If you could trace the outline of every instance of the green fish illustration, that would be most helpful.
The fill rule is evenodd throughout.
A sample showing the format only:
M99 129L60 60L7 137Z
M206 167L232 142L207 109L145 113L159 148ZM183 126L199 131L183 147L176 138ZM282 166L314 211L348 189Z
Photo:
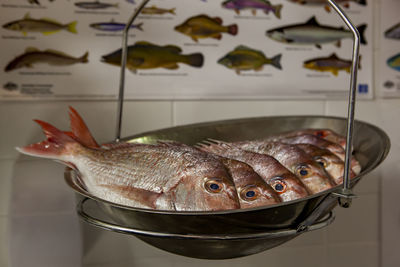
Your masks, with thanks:
M188 19L183 23L175 27L175 30L189 36L196 42L197 42L199 38L214 38L220 40L222 37L222 33L228 33L232 35L236 35L238 31L237 24L227 25L229 26L223 26L222 23L223 23L222 19L217 17L213 18L203 14L195 16Z
M347 60L341 59L334 53L328 57L323 57L315 58L308 60L304 62L303 66L308 69L324 72L331 72L333 75L338 76L339 71L343 70L349 73L350 73L352 62L351 60ZM359 68L361 68L361 66L359 63ZM361 60L361 55L360 58Z
M143 69L164 68L173 70L179 68L178 63L184 63L193 67L201 67L203 64L204 58L201 53L197 53L186 55L181 54L182 50L180 47L172 45L160 46L144 41L140 41L128 47L127 58L127 63L126 65L128 69L135 73L137 69ZM118 66L121 64L121 60L122 50L120 49L109 54L102 56L102 62Z
M25 36L29 32L40 32L46 35L55 33L62 30L65 30L72 33L77 33L76 28L77 20L67 24L62 24L54 20L46 18L38 19L34 19L30 17L28 12L23 18L24 19L17 20L4 24L2 27L9 30L18 31L22 32Z
M158 7L154 5L150 7L146 7L142 9L141 14L153 15L155 14L160 15L164 14L169 13L173 15L175 15L175 8L167 9L162 8L158 8Z
M59 51L50 49L42 51L32 47L28 47L22 55L18 56L10 62L7 65L4 70L6 72L25 67L32 68L34 64L45 63L54 66L65 66L74 64L79 63L88 63L88 51L82 56L76 58Z
M262 51L255 50L251 48L247 47L243 45L240 45L220 59L219 58L218 63L235 70L237 74L240 74L240 71L247 70L253 70L258 71L262 70L265 64L270 64L278 69L282 69L280 62L282 54L279 54L271 58L267 58Z

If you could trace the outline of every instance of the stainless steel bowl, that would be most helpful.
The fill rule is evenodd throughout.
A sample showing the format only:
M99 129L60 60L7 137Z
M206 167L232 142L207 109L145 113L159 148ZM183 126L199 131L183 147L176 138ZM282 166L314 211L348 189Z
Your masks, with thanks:
M283 243L299 235L298 227L305 221L315 225L309 228L305 227L300 230L310 230L325 226L332 221L332 217L325 218L322 222L315 224L315 220L327 216L337 204L337 197L335 193L340 191L341 186L301 199L269 206L247 209L232 210L211 212L175 212L132 208L108 202L91 195L79 183L72 170L68 170L65 176L67 183L80 195L85 198L79 202L78 210L82 218L94 225L118 232L134 235L146 242L167 251L186 256L199 258L220 259L233 258L257 253ZM123 139L123 141L130 142L155 143L159 140L173 140L193 145L207 138L229 141L236 141L260 138L287 131L305 128L329 128L339 133L346 134L346 118L319 116L282 116L280 117L265 117L229 120L187 125L158 130L136 135ZM351 187L355 185L361 178L379 165L387 156L390 146L389 138L382 130L366 122L354 121L354 156L360 161L362 168L361 174L351 180ZM96 203L101 215L106 215L106 219L102 219L89 215L83 203L87 199L91 202Z

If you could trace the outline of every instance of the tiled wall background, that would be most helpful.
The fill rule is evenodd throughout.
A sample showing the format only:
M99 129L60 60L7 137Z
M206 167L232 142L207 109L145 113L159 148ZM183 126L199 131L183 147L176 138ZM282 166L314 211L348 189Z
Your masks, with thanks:
M63 266L67 267L156 266L244 266L320 266L376 267L381 266L398 266L399 255L394 253L399 247L398 197L399 190L398 171L400 136L397 117L400 112L400 100L378 100L357 103L356 115L358 119L377 125L388 133L392 142L391 153L383 165L365 177L356 188L357 198L350 209L336 208L337 218L333 224L323 230L307 233L281 246L259 254L239 259L220 261L194 260L170 254L149 246L136 238L97 229L85 224L80 224L74 209L74 195L63 180L63 166L53 161L37 159L20 155L15 151L15 147L43 140L40 128L32 122L32 117L53 123L62 129L68 129L67 105L75 107L84 117L95 136L101 143L114 139L115 102L31 102L17 103L3 102L0 106L0 126L1 130L0 149L0 241L0 267L44 267ZM347 105L345 101L244 101L138 102L126 102L122 136L175 125L232 118L277 115L303 115L320 114L346 116Z

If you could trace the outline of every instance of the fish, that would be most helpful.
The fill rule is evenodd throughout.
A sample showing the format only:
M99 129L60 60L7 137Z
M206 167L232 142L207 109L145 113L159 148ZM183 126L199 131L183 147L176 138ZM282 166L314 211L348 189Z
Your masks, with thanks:
M111 22L107 22L91 23L89 26L97 30L104 31L116 32L117 31L122 31L125 29L126 25L127 24L123 23L114 22L112 19ZM132 24L130 27L130 29L139 29L137 30L143 31L142 24L143 26L143 23L140 23L136 24Z
M144 41L140 41L128 47L127 58L127 68L135 73L137 69L143 69L164 68L173 70L179 68L178 63L183 63L195 67L202 67L204 59L202 53L195 53L187 55L180 54L182 51L180 47L172 45L160 46ZM120 49L109 54L102 56L102 62L118 66L120 66L122 50Z
M283 5L281 4L276 5L272 5L269 1L265 0L227 0L222 3L223 8L232 9L239 15L241 10L246 9L251 9L253 15L256 15L256 10L258 9L263 10L265 14L269 14L270 11L273 12L276 17L280 19L281 17L281 12Z
M311 156L313 160L320 164L331 177L332 177L336 184L343 184L344 167L345 169L344 162L340 158L327 149L321 148L314 145L301 143L296 145L298 147ZM350 178L353 178L357 175L350 169Z
M238 32L238 28L237 24L232 24L227 26L223 26L222 23L223 23L222 19L218 17L212 18L206 15L202 14L190 18L185 21L181 24L176 26L174 29L179 32L184 34L192 38L196 43L201 38L212 38L220 40L222 37L222 33L227 33L235 36Z
M331 72L333 75L338 76L339 71L344 70L349 74L352 66L352 60L349 60L341 59L334 53L327 57L320 57L314 58L304 61L303 66L303 67L308 69L313 70L324 72ZM361 65L359 63L359 69L361 69Z
M341 27L336 28L331 26L323 25L319 24L314 15L306 23L300 24L287 25L282 27L267 30L266 35L270 38L276 41L288 44L295 45L309 45L314 44L317 48L321 49L321 44L331 43L335 43L337 47L341 47L341 40L345 38L353 38L352 32ZM367 44L364 34L367 26L366 24L363 24L357 27L360 34L360 44Z
M387 29L384 33L384 35L386 38L399 40L400 38L400 22Z
M114 4L101 2L98 0L96 0L92 2L75 2L74 5L80 8L87 9L104 9L113 7L115 8L119 8L119 3L112 3Z
M400 71L400 53L397 54L393 56L388 59L387 60L387 65L393 69L397 71Z
M40 5L40 2L37 0L29 0L27 1L31 4L35 4Z
M325 171L321 166L312 159L309 155L299 148L294 145L277 142L259 141L254 140L250 141L233 142L235 143L232 143L242 149L264 154L266 154L273 157L294 174L298 177L312 194L318 193L329 189L336 185L332 178Z
M264 65L269 64L280 70L282 69L280 62L282 54L279 54L271 58L267 58L263 52L258 50L253 49L243 45L239 45L234 49L218 60L218 63L228 68L235 70L237 74L240 74L240 71L246 70L250 70L261 71Z
M179 146L174 147L154 144L137 144L127 147L122 147L113 149L91 148L80 143L80 136L88 135L84 133L77 136L60 130L50 124L40 120L34 120L41 126L46 137L44 141L26 146L16 148L19 152L32 156L56 160L74 169L88 192L99 198L118 204L132 207L149 209L183 211L214 211L240 208L236 190L233 181L222 162L210 154L200 151L189 151ZM81 129L79 125L75 129Z
M288 1L306 6L317 6L315 7L323 6L327 12L330 12L331 11L331 7L330 6L327 2L326 0L288 0ZM335 3L343 5L345 8L349 8L350 6L350 2L353 2L363 6L365 6L367 5L367 1L365 0L335 0Z
M78 21L75 21L65 24L60 23L52 19L44 18L38 19L34 19L30 17L29 13L26 14L22 19L13 21L7 23L2 26L4 29L22 32L26 36L28 32L39 32L45 35L53 34L62 30L65 30L72 33L77 33L76 26Z
M146 7L142 9L141 14L154 15L154 14L161 15L169 13L170 14L174 15L176 14L175 12L176 8L166 9L162 8L158 8L158 7L154 5L150 7Z
M89 53L87 52L80 57L73 57L63 52L57 51L58 50L49 49L41 51L36 48L32 47L28 47L23 54L20 55L8 63L4 69L5 72L9 72L14 70L25 67L29 68L33 68L33 65L43 63L53 66L63 66L72 65L78 63L88 63L88 57Z
M199 149L220 156L244 162L250 166L278 195L283 202L289 201L306 197L306 196L311 195L306 186L291 172L274 158L268 155L245 150L241 149L233 144L217 140L209 140L196 145Z

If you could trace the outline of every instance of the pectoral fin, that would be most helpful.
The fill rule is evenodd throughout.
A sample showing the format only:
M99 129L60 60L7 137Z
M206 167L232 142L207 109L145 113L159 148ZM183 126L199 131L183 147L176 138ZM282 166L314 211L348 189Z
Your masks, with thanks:
M167 69L174 70L179 68L179 65L177 63L173 63L168 65L162 66Z

